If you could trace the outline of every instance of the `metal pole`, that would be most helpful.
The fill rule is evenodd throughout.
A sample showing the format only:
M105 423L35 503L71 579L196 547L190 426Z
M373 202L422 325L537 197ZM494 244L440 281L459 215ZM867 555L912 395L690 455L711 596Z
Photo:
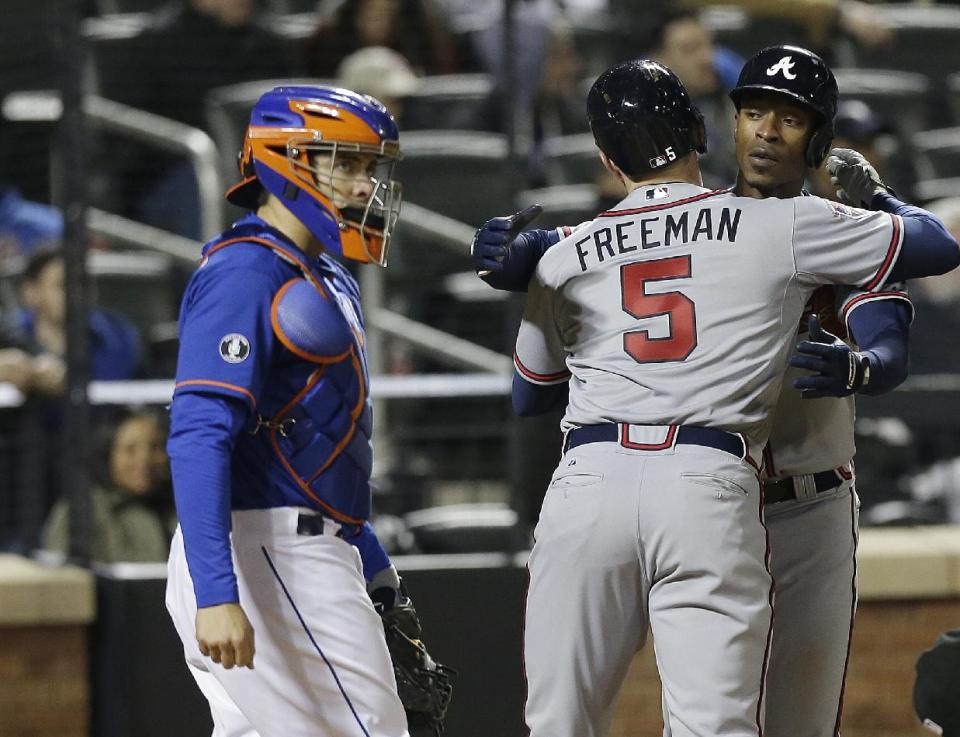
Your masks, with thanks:
M63 403L62 453L62 487L70 506L70 526L69 553L72 560L83 565L89 563L92 533L89 487L89 442L90 416L87 392L89 380L89 293L86 271L86 172L82 77L86 48L80 30L84 0L61 0L57 26L57 42L63 106L56 142L62 167L61 190L57 196L64 213L66 329L66 391Z

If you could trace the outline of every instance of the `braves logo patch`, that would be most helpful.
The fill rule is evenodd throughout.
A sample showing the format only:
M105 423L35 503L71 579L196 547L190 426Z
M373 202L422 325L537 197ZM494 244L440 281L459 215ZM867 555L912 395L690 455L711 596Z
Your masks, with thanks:
M767 76L775 76L778 72L782 73L785 78L791 80L796 79L797 75L791 71L795 65L790 56L785 56L779 60L776 64L769 67L766 71Z
M250 344L247 338L241 334L233 333L225 335L220 341L219 346L219 352L221 357L225 362L234 364L242 362L250 355Z
M857 220L861 219L869 215L869 211L858 208L848 206L844 204L832 201L827 201L835 217L846 218Z

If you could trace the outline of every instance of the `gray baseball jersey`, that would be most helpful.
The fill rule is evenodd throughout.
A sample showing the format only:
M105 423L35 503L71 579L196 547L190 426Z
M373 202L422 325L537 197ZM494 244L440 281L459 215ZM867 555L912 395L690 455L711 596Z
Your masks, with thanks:
M516 370L529 382L547 384L570 381L570 397L563 428L606 422L632 423L626 433L662 430L664 425L701 425L745 434L755 462L763 445L799 319L813 290L825 283L853 283L870 292L885 281L901 245L902 222L894 216L855 210L814 198L787 200L742 199L684 184L665 184L637 189L618 206L546 252L532 281L516 347ZM715 734L756 737L763 722L763 677L769 654L772 587L756 470L735 455L693 445L649 443L650 453L640 442L582 444L567 450L548 488L531 553L524 647L528 687L526 718L532 737L593 737L607 733L619 684L649 625L654 635L669 727L674 737Z
M570 382L569 402L562 428L610 421L652 425L684 424L714 427L744 433L754 453L764 446L797 323L814 288L827 283L850 283L872 292L884 283L901 247L903 227L899 216L847 207L815 197L760 200L728 196L728 190L711 192L686 183L637 188L613 211L607 212L553 247L542 258L531 283L516 346L515 365L521 376L534 383Z

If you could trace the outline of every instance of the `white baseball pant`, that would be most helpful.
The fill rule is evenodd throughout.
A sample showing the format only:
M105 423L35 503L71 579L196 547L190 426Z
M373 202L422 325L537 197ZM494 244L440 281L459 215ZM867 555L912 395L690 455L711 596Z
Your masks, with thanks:
M254 669L238 668L228 670L201 655L195 636L196 601L179 528L174 538L169 559L166 604L182 641L189 670L209 702L214 724L214 737L408 737L405 713L397 695L395 678L380 619L367 594L358 550L334 535L340 526L327 519L323 535L297 535L299 508L280 508L232 512L232 550L241 604L255 631Z

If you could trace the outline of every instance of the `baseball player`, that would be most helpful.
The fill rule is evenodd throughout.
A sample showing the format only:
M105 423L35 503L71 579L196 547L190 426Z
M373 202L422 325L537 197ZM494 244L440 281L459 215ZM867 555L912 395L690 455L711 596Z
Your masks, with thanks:
M887 281L954 268L960 260L957 243L930 214L877 196L892 212L868 212L810 197L759 200L701 188L697 154L705 145L702 121L676 76L657 63L637 60L613 67L598 78L588 97L588 117L605 166L625 184L627 199L545 253L536 268L517 340L513 400L519 414L535 413L567 398L564 453L545 496L531 554L525 630L525 663L528 680L527 721L532 737L606 734L619 685L649 626L654 636L669 728L673 735L759 735L763 720L763 683L769 652L773 583L766 564L768 548L758 476L771 418L803 307L819 285L848 282L874 293ZM883 187L854 162L836 160L833 171L850 193L880 192ZM796 124L813 127L812 114Z
M166 603L183 644L188 667L210 704L216 737L242 735L404 737L408 732L378 609L382 613L404 599L397 574L370 528L371 419L364 331L357 283L337 257L383 265L400 204L399 186L391 177L399 155L398 128L379 101L346 90L320 87L279 87L262 95L253 109L240 160L243 179L226 194L231 202L253 211L204 246L202 262L185 292L180 319L180 348L168 446L180 526L171 547Z
M773 737L796 735L826 737L837 733L856 594L855 561L858 501L853 487L854 391L876 394L892 389L906 377L908 334L913 308L902 285L889 285L873 293L846 287L823 286L812 295L799 326L800 353L793 357L776 404L770 438L763 452L765 518L771 541L770 567L775 583L775 621L767 678L765 733ZM745 64L732 95L738 109L735 135L740 168L737 184L728 196L791 197L801 195L805 176L825 159L832 137L832 119L836 111L837 87L833 74L818 56L798 47L776 46L760 51ZM559 241L559 233L528 231L523 238L548 243ZM795 106L801 105L801 118L813 114L813 125L798 129ZM477 239L499 238L495 219ZM510 277L525 284L531 271L525 270ZM816 335L808 335L808 317L815 315ZM839 342L824 327L847 338L850 343ZM511 269L525 265L516 258Z

